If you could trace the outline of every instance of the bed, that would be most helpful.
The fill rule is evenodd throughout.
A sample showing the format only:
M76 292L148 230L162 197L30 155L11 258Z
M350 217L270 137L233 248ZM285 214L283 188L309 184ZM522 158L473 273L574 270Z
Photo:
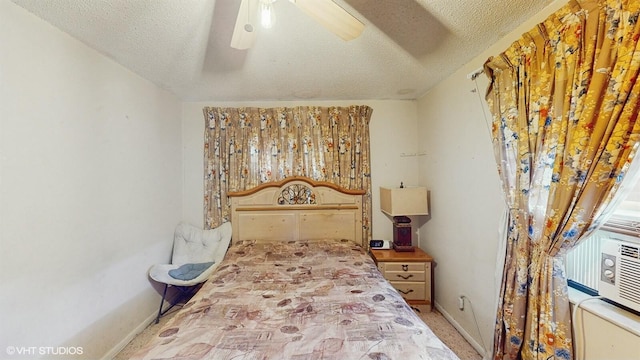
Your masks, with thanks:
M334 185L296 177L273 183L265 184L251 190L231 194L233 238L224 260L199 291L159 332L133 359L369 359L457 359L456 355L440 341L407 304L396 290L385 280L368 254L367 241L362 225L362 192L342 189Z

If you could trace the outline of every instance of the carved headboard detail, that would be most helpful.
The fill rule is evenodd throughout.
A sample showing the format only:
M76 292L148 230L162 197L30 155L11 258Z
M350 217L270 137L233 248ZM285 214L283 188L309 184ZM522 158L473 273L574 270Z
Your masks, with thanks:
M281 205L315 204L316 204L316 196L312 189L304 184L291 184L283 188L278 200L278 204Z

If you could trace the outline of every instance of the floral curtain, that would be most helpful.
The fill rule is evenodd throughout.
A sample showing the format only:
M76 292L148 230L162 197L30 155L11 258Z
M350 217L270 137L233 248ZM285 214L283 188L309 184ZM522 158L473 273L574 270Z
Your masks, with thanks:
M372 112L370 106L353 106L345 107L239 108L207 107L203 109L205 121L204 164L205 168L204 219L206 228L212 228L230 218L230 206L227 200L227 192L245 190L267 182L278 181L291 176L305 176L318 181L327 181L349 189L362 189L366 191L363 201L363 217L364 235L371 239L371 195L369 123Z
M640 63L640 27L638 23L640 2L617 0L573 0L516 41L503 53L488 60L484 67L491 81L487 93L487 100L493 116L492 134L497 164L509 210L506 240L507 244L494 338L493 359L573 359L570 312L563 258L565 253L600 225L637 149L640 131L638 121L640 85L637 81Z

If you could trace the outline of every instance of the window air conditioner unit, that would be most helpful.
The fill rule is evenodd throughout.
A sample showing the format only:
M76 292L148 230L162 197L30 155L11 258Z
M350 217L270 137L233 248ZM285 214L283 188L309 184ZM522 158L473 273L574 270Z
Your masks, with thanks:
M599 287L599 294L613 301L636 311L640 311L640 244L612 239L607 239L602 243L600 276Z

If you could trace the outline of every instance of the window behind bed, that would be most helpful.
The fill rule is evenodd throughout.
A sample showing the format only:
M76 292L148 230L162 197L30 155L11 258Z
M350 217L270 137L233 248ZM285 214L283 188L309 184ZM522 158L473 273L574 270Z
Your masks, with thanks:
M203 111L205 122L204 161L204 222L207 229L230 219L230 206L226 194L231 191L243 191L264 183L279 181L292 176L303 176L318 181L330 182L347 189L365 190L362 209L363 215L362 225L369 239L371 235L371 196L369 126L372 109L367 106L352 105L347 107L313 107L247 108L204 107Z

